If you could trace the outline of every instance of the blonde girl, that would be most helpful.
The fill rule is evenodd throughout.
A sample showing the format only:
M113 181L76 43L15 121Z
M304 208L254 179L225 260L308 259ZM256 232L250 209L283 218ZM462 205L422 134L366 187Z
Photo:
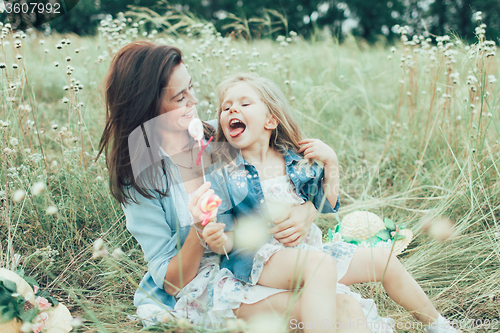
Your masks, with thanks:
M270 213L275 206L284 202L292 206L310 199L319 209L323 201L322 213L334 212L338 209L339 179L337 155L329 146L317 139L304 139L285 97L276 85L269 80L253 74L238 74L227 78L218 87L219 100L217 142L228 142L230 146L220 149L218 153L222 160L231 161L221 172L226 177L217 179L218 173L214 172L213 187L216 193L240 199L231 207L219 210L218 220L230 225L248 216L272 226L273 217ZM321 251L336 261L336 282L347 285L365 282L380 281L391 298L409 311L419 320L429 325L425 327L426 332L456 332L447 320L440 315L420 287L395 256L385 249L360 248L348 243L321 244L321 234L316 225L275 225L271 230L280 240L281 244L275 239L257 248L239 248L231 232L223 232L215 223L206 227L203 233L207 238L207 242L214 251L220 253L223 245L234 245L234 249L228 260L223 260L221 267L227 268L242 281L285 289L295 277L277 273L295 265L297 258L290 254L299 249L285 249L283 243L304 249ZM322 163L322 168L315 162L303 168L304 159L315 160Z

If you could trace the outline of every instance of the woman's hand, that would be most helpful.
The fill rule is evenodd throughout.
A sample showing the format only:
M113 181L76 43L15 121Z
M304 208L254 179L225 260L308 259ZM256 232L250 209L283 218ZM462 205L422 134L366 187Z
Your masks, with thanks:
M300 153L304 152L304 157L310 159L316 159L320 161L325 164L332 164L337 163L337 156L334 150L322 141L318 139L305 139L298 142L301 146L298 152Z
M202 236L205 241L212 250L217 253L222 246L224 246L227 240L227 237L224 231L225 224L221 223L210 222L203 228Z
M198 188L194 193L190 201L189 200L188 208L193 216L194 221L198 227L203 228L200 222L205 219L205 214L201 211L200 207L203 200L207 198L214 193L214 189L210 189L211 184L210 182L206 182ZM211 218L217 215L217 208L211 212Z
M274 235L274 238L286 246L292 247L297 245L302 241L309 231L309 230L317 215L317 211L311 201L308 201L301 205L291 207L285 214L274 221L275 226L267 232Z

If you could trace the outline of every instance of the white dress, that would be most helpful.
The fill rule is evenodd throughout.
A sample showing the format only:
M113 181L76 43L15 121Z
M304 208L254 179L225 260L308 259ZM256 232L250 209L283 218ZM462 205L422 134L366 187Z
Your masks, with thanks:
M266 287L256 284L268 259L275 253L287 248L274 238L259 249L255 256L251 276L251 283L245 283L236 279L228 269L220 269L218 263L218 256L209 250L205 251L197 276L179 292L177 304L170 314L178 318L187 318L190 323L214 328L225 326L227 319L237 319L232 310L238 308L242 303L251 304L286 290ZM330 254L335 259L337 266L337 282L345 275L356 248L353 244L340 242L323 244L321 230L313 223L303 242L294 247L301 249L315 251L322 251ZM266 180L261 182L264 196L268 207L275 207L279 204L291 207L304 202L296 193L293 184L287 174L286 175ZM381 333L393 332L394 322L391 318L382 318L378 315L374 301L370 299L364 299L358 294L351 291L347 286L337 283L336 294L344 294L355 298L361 305L366 318L368 327L374 332ZM165 311L153 313L154 307L149 306L148 310L143 308L143 314L138 313L141 318L149 317L151 325L160 320ZM273 220L280 212L273 210L271 214Z

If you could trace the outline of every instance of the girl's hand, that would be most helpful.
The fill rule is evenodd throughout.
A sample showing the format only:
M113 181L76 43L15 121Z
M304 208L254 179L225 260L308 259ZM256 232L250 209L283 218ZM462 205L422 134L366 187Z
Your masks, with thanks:
M203 221L206 215L201 211L200 206L201 202L206 198L213 194L214 190L210 188L211 184L210 182L206 182L197 189L194 193L190 201L189 200L188 208L193 216L194 220L194 223L198 223L197 225L202 228L203 228L199 222ZM213 212L212 210L211 218L217 215L217 208Z
M301 205L291 207L284 216L281 216L273 222L276 225L267 232L273 234L275 239L286 246L293 247L299 244L304 238L308 234L309 230L317 215L317 211L311 201L308 201Z
M227 237L224 231L225 224L221 223L210 222L203 228L202 236L205 241L209 246L212 251L217 252L227 242Z
M305 139L298 142L301 146L298 152L300 153L304 152L304 157L310 159L316 159L320 161L325 164L330 164L337 163L337 156L334 150L322 141L318 139Z

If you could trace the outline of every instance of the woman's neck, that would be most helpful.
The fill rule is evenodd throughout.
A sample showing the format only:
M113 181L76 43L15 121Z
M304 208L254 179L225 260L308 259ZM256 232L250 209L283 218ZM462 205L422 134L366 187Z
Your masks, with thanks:
M181 152L186 149L186 148L192 139L187 130L183 131L177 132L171 132L169 131L163 134L161 146L166 153L171 156Z

